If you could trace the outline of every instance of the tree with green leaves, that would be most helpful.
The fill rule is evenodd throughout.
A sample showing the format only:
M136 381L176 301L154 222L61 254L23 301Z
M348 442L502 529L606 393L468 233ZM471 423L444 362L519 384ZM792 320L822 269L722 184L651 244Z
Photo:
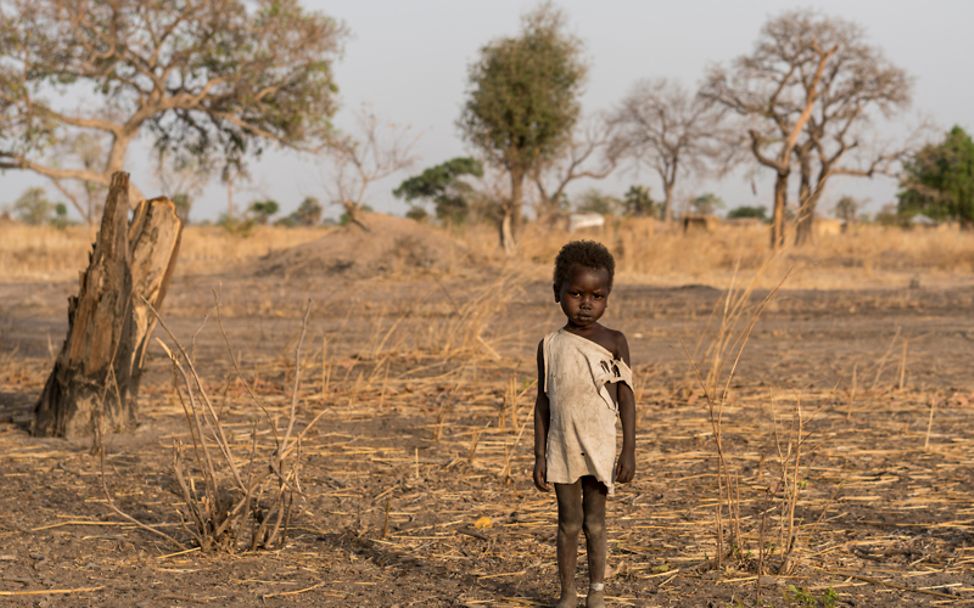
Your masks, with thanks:
M470 67L468 97L458 123L465 138L484 154L488 163L502 170L509 181L509 191L500 204L501 209L499 230L502 247L510 254L514 249L522 218L525 179L537 173L537 169L555 158L569 141L580 112L580 96L586 72L580 41L566 33L564 15L550 4L544 4L523 18L521 31L518 36L496 39L482 48L478 60Z
M640 185L633 185L626 192L622 200L622 205L626 215L639 216L658 217L659 211L659 205L653 200L648 187Z
M428 200L433 203L436 217L442 222L449 224L461 224L466 220L469 210L469 201L474 191L472 186L462 178L470 176L479 178L483 176L483 166L479 160L468 157L456 157L428 168L421 173L404 180L393 192L394 196L414 205L418 201ZM420 215L414 211L413 215L418 219Z
M19 221L29 225L44 225L50 221L57 205L49 199L44 189L39 187L31 187L23 192L12 205L12 216Z
M248 215L253 218L256 223L261 225L265 225L269 222L270 218L278 212L280 207L278 203L270 198L265 200L259 200L252 202L248 209Z
M739 206L730 210L727 214L727 219L757 219L763 221L767 221L767 208L760 206Z
M305 197L296 210L286 217L295 225L302 226L315 226L320 223L323 213L323 206L317 198L313 197Z
M900 215L910 216L921 213L934 219L958 221L963 229L974 229L974 140L961 126L954 126L940 143L926 145L905 162L900 180L901 190L898 194Z
M582 193L576 201L574 207L577 212L586 213L597 213L603 215L616 215L622 210L624 206L622 201L616 197L606 194L595 188L591 188Z
M0 169L28 170L47 177L60 189L69 181L106 188L113 173L125 168L129 148L138 137L148 136L156 148L237 169L269 143L297 149L318 149L331 139L337 92L332 69L346 34L342 25L325 15L303 9L298 0L182 0L178 2L146 2L138 0L0 0ZM74 140L81 132L89 135L82 158L67 158L57 153L58 144ZM102 150L97 160L84 156L93 150Z
M719 209L724 207L724 202L720 197L713 193L706 193L696 197L690 201L690 206L696 213L706 215L713 215Z

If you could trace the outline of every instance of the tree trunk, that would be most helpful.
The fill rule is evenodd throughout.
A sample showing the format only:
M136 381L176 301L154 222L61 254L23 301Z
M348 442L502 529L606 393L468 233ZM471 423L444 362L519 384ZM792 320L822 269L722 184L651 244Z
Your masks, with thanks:
M799 154L801 171L799 193L799 207L796 222L795 245L800 246L813 241L813 228L815 208L817 197L812 187L811 167L808 150L804 150Z
M808 198L802 209L800 209L796 226L795 245L800 245L814 242L814 224L817 202L821 195L821 191L817 190L812 190L809 194Z
M522 214L524 174L512 170L510 174L511 182L510 199L503 205L501 223L499 227L500 244L506 255L512 255L515 251L520 231Z
M784 246L785 242L785 212L787 201L788 172L778 172L775 182L774 193L774 200L772 224L771 237L771 249L776 250Z
M69 298L67 336L35 409L32 431L37 436L77 437L103 431L114 431L130 428L136 423L137 394L148 341L157 321L142 298L158 309L162 303L178 252L182 226L170 201L166 199L141 200L129 224L129 174L119 172L113 174L99 233L89 260L88 269L81 275L79 295Z
M520 235L523 216L523 193L524 175L519 173L513 173L512 178L511 200L510 211L510 221L511 243L515 248Z
M512 215L509 208L503 209L503 215L499 229L499 234L501 246L507 256L515 254L515 242L512 227Z
M663 215L662 219L668 224L672 222L673 218L673 192L674 188L672 184L664 185L664 192Z

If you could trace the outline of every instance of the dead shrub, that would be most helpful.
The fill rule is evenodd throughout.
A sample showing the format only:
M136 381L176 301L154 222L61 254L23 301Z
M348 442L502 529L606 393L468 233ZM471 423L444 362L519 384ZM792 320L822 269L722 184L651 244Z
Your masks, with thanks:
M191 356L160 317L159 322L168 337L168 343L157 338L158 343L171 361L174 387L185 416L190 436L188 446L175 440L172 450L172 469L180 490L181 506L180 512L184 527L202 551L227 551L268 549L282 547L286 540L296 500L301 495L300 476L302 439L317 421L321 413L299 430L297 420L298 392L300 384L301 352L307 330L310 306L305 311L295 352L295 368L289 406L282 426L253 394L259 414L252 417L248 445L242 449L229 436ZM268 445L259 440L268 435L273 441Z

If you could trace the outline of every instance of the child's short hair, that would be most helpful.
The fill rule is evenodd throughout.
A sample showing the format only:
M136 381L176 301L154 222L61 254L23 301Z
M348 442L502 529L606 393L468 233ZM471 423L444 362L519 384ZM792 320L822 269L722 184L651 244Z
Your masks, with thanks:
M559 291L564 283L569 280L569 276L572 266L577 264L592 269L605 269L609 276L609 286L611 290L614 274L614 258L605 246L595 241L589 240L577 240L570 242L563 246L556 257L553 281L555 290Z

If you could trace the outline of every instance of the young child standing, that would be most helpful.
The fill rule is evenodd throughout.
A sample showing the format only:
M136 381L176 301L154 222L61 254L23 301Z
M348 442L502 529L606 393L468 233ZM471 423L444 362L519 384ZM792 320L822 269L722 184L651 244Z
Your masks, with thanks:
M592 241L573 241L563 247L556 258L553 287L555 302L559 303L567 319L564 327L544 337L537 350L538 388L535 409L535 462L533 480L538 489L547 492L554 483L558 508L557 556L561 593L557 608L574 608L577 604L575 577L578 535L581 530L585 533L590 582L586 603L587 608L604 607L604 576L606 559L605 508L607 494L613 493L614 482L626 483L632 480L635 470L635 407L628 344L623 333L605 327L598 322L605 310L614 277L614 258L604 246ZM617 413L622 422L623 438L621 456L615 460Z

